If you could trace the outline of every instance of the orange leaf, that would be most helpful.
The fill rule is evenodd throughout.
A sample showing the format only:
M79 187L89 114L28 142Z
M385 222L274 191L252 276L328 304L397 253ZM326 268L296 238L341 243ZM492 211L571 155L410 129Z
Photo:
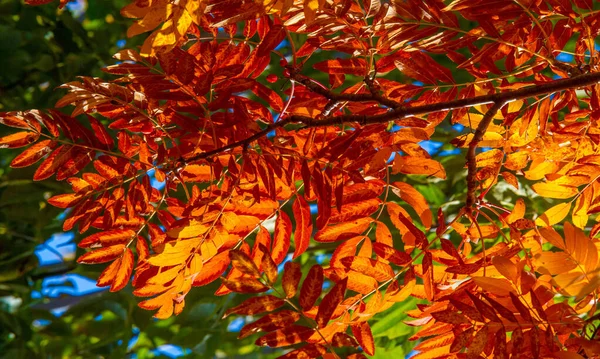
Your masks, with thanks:
M228 309L225 313L223 317L224 318L232 314L247 315L252 315L259 314L265 312L269 312L279 308L285 304L284 300L271 295L265 295L258 297L252 297L246 300L239 305L233 308Z
M303 196L298 195L297 198L292 207L293 213L296 220L296 227L294 233L295 249L293 259L297 258L300 255L305 252L309 245L313 226L310 212L310 208Z
M286 262L284 266L284 270L282 282L282 286L287 298L291 298L295 296L297 288L302 276L301 267L298 263Z
M401 252L392 247L385 245L386 244L375 242L377 243L373 243L373 248L375 252L378 256L387 260L394 264L400 266L404 266L412 261L412 257L408 254L404 252Z
M118 244L125 244L129 241L135 236L136 232L132 230L128 229L117 229L115 230L110 230L96 233L85 238L81 240L77 245L81 248L87 248L101 246L105 247Z
M103 263L111 261L123 254L125 247L122 243L118 245L116 245L104 248L100 248L86 253L79 257L77 260L78 263L89 264Z
M187 182L208 182L214 179L214 175L210 166L191 164L193 165L188 165L183 168L179 173L183 180Z
M338 209L333 209L329 222L330 223L346 222L352 220L356 218L360 218L372 215L379 207L382 202L379 198L373 198L362 201L350 203L344 203L341 211L336 210Z
M345 257L354 256L356 255L356 252L359 245L366 237L362 236L357 236L339 244L332 254L330 261L330 267L342 267L344 266L340 263L340 259Z
M216 255L206 262L204 264L201 271L195 278L193 282L193 286L201 286L206 285L212 282L221 276L228 266L230 262L228 251L224 251Z
M344 59L340 59L328 60L317 63L313 66L317 70L325 72L329 74L349 74L353 75L362 76L366 75L367 69L366 61L364 59L355 57L356 58Z
M59 208L67 208L75 206L82 198L82 194L73 193L68 194L62 194L54 196L47 200L49 204Z
M407 203L416 211L420 218L423 225L428 229L431 227L433 217L429 206L426 201L424 196L418 191L413 187L405 183L401 182L394 182L392 189L401 199Z
M431 159L409 156L396 156L393 165L393 174L401 173L434 176L442 179L446 179L446 173L444 167L437 161Z
M11 163L10 166L14 168L19 168L29 166L35 163L43 157L52 151L52 149L56 147L56 142L49 140L43 140L33 145L14 158Z
M314 304L321 294L322 290L323 282L323 268L319 265L313 265L309 271L308 274L303 283L300 292L299 303L303 310L307 310L311 309Z
M285 258L289 249L290 245L290 241L292 230L292 224L290 219L288 215L284 212L280 211L276 220L275 225L275 229L274 233L272 250L271 255L273 260L276 264L280 264Z
M515 292L515 291L511 284L507 280L500 278L485 277L473 276L472 278L476 285L488 292L494 294L498 296L508 296L510 292Z
M119 270L121 259L122 258L118 258L106 267L99 276L97 281L96 286L101 287L108 286L112 284Z
M374 220L374 219L370 217L360 218L353 221L339 223L335 225L325 227L317 232L314 239L316 241L324 243L337 241L347 239L362 234Z
M374 259L362 257L346 257L341 259L341 263L348 268L364 274L373 278L379 281L386 281L394 276L394 272L390 266L382 262L378 261Z
M16 148L26 146L36 141L39 137L39 133L32 132L22 131L0 138L0 149L5 148Z
M501 256L495 256L492 258L492 262L495 268L506 278L516 283L518 276L519 271L517 266L509 259L505 257Z
M371 330L367 322L360 322L351 325L351 329L354 336L357 340L360 345L367 354L371 356L375 354L375 346L374 341Z
M118 259L119 265L118 269L111 286L110 291L115 292L120 290L124 288L128 283L130 279L133 270L134 262L134 256L132 251L127 247L122 257Z
M381 243L388 246L393 246L393 240L392 235L388 227L382 222L377 221L376 234L376 242Z
M259 243L259 250L263 251L262 262L262 269L265 273L270 283L274 284L277 280L278 274L278 269L270 254L265 246Z
M347 277L345 279L337 283L329 292L323 299L319 305L318 310L316 317L316 321L319 328L324 328L327 324L340 303L343 301L346 289L347 283Z

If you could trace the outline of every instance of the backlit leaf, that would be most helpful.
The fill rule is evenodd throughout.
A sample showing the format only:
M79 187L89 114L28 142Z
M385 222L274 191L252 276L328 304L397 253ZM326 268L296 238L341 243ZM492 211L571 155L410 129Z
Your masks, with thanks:
M301 287L300 292L299 301L300 305L303 310L309 310L320 296L322 291L323 281L323 268L318 265L313 265L309 271Z
M371 330L367 322L359 322L351 325L351 329L354 336L358 342L365 352L369 355L375 355L375 346L374 341Z
M347 284L347 278L346 278L335 285L324 297L320 304L316 317L316 321L319 328L324 328L327 324L331 318L337 307L342 301L344 298L345 293Z
M294 216L296 220L296 227L294 231L294 236L295 248L293 258L296 258L300 255L305 252L309 244L312 231L312 219L310 213L310 209L304 197L298 196L292 207Z
M282 282L282 286L287 298L291 298L295 296L298 286L302 276L301 267L298 263L290 262L285 262Z
M246 300L241 304L235 307L229 309L224 313L224 318L231 314L248 315L252 315L259 314L265 312L269 312L279 308L285 304L284 300L276 297L272 295L263 295L265 296L253 297Z

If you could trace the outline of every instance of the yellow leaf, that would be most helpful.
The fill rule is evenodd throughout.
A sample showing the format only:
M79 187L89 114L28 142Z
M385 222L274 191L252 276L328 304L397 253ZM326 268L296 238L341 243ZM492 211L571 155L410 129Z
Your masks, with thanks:
M198 245L198 241L194 240L177 240L179 241L171 242L165 244L163 251L149 258L148 261L151 265L156 266L165 266L178 265L182 263L189 257L191 252L194 247Z
M524 172L525 178L532 180L540 180L544 178L547 174L554 173L558 170L558 164L552 161L548 161L544 158L539 161L537 160L533 161L530 166L529 170Z
M504 137L500 133L494 132L486 132L483 137L481 141L477 145L477 147L491 147L493 148L502 147L504 143ZM470 132L469 134L460 136L455 139L458 146L464 148L468 147L473 139L474 135Z
M209 225L198 222L199 221L191 220L187 226L177 227L172 229L167 232L167 235L172 238L182 239L189 238L197 237L206 233L210 227Z
M532 187L535 192L541 196L551 198L561 199L565 199L570 198L574 196L578 193L578 189L576 187L572 187L559 184L552 181L542 182L534 184Z
M476 157L476 161L477 167L495 167L499 166L504 155L503 151L497 149L493 149L488 151L480 153Z
M554 206L549 209L543 214L535 220L535 224L539 226L551 226L562 221L566 217L569 212L571 208L571 202L565 202L567 203L562 203Z

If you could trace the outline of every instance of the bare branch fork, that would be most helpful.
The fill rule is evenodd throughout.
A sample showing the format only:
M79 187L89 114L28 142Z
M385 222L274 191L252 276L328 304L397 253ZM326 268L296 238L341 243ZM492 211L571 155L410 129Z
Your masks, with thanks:
M467 178L468 189L466 203L468 209L476 202L475 193L476 187L475 174L476 170L475 157L475 148L482 139L495 114L507 103L575 88L579 88L592 85L600 82L600 73L588 73L565 79L560 79L534 86L498 93L411 107L404 107L400 104L384 97L373 91L363 94L337 94L314 83L307 78L290 70L290 78L295 81L305 86L313 92L322 95L334 103L343 101L358 102L374 101L391 108L387 113L369 116L359 115L346 115L330 116L320 119L299 115L290 115L277 122L271 123L264 129L242 140L234 142L216 149L199 154L190 158L179 160L183 163L190 163L209 158L238 147L246 147L251 143L265 136L271 131L289 124L302 124L304 128L312 128L353 123L364 125L382 123L401 120L413 116L486 104L493 104L480 123L469 146L466 158L468 171Z

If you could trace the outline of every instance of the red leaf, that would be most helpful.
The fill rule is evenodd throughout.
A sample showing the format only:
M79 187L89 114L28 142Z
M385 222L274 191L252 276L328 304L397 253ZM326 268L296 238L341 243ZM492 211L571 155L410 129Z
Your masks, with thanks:
M254 322L246 325L241 329L238 338L241 339L261 331L270 332L280 328L286 327L296 322L300 317L300 313L289 310L283 310L276 313L269 314Z
M134 262L134 257L131 249L127 248L123 254L123 256L117 260L119 264L118 268L110 289L111 292L115 292L120 290L124 288L128 283L130 279L133 270Z
M232 280L225 278L221 278L225 286L232 291L240 293L258 293L267 291L269 288L256 279L248 278L239 278Z
M86 253L79 257L77 260L78 263L89 264L103 263L111 261L115 259L124 253L125 245L120 244L104 248L100 248Z
M378 256L387 260L394 264L400 266L404 266L412 261L412 257L408 254L404 252L401 252L392 247L386 245L382 243L376 242L373 245L373 249Z
M299 343L304 342L314 333L314 329L302 326L296 325L292 325L285 328L276 331L266 335L258 339L255 344L260 346L279 347L289 346L295 344Z
M352 58L348 59L342 59L328 60L317 63L313 66L315 69L331 74L344 74L361 76L365 76L367 71L367 65L365 60L361 58Z
M256 51L258 57L269 55L269 53L277 47L286 36L286 32L284 27L280 25L273 25L270 30L264 37L261 42Z
M62 145L52 152L38 167L33 177L33 181L38 181L46 179L50 177L56 173L57 169L61 167L70 157L72 146Z
M24 167L29 166L33 164L49 153L56 146L56 142L49 140L43 140L33 145L14 158L10 165L11 167L16 168Z
M346 289L348 278L346 278L339 282L331 289L327 295L325 295L319 306L316 317L316 322L320 329L326 327L334 312L340 303L343 301Z
M250 257L243 252L239 250L231 250L229 253L229 258L230 256L232 266L238 270L242 273L252 276L256 278L260 277L260 273L258 269L255 264Z
M135 236L136 232L132 230L128 229L118 229L114 230L110 230L97 233L89 236L81 240L77 245L81 248L88 248L92 247L101 246L105 247L120 244L125 244L129 241Z
M225 313L223 317L224 318L231 314L248 315L252 315L259 314L263 312L269 312L279 308L285 304L284 300L271 295L265 295L258 297L252 297L246 300L239 305L233 308L228 309Z
M300 292L299 303L303 310L307 310L311 309L314 304L321 294L322 290L323 282L323 268L319 265L313 265L309 271L308 274L303 283Z

